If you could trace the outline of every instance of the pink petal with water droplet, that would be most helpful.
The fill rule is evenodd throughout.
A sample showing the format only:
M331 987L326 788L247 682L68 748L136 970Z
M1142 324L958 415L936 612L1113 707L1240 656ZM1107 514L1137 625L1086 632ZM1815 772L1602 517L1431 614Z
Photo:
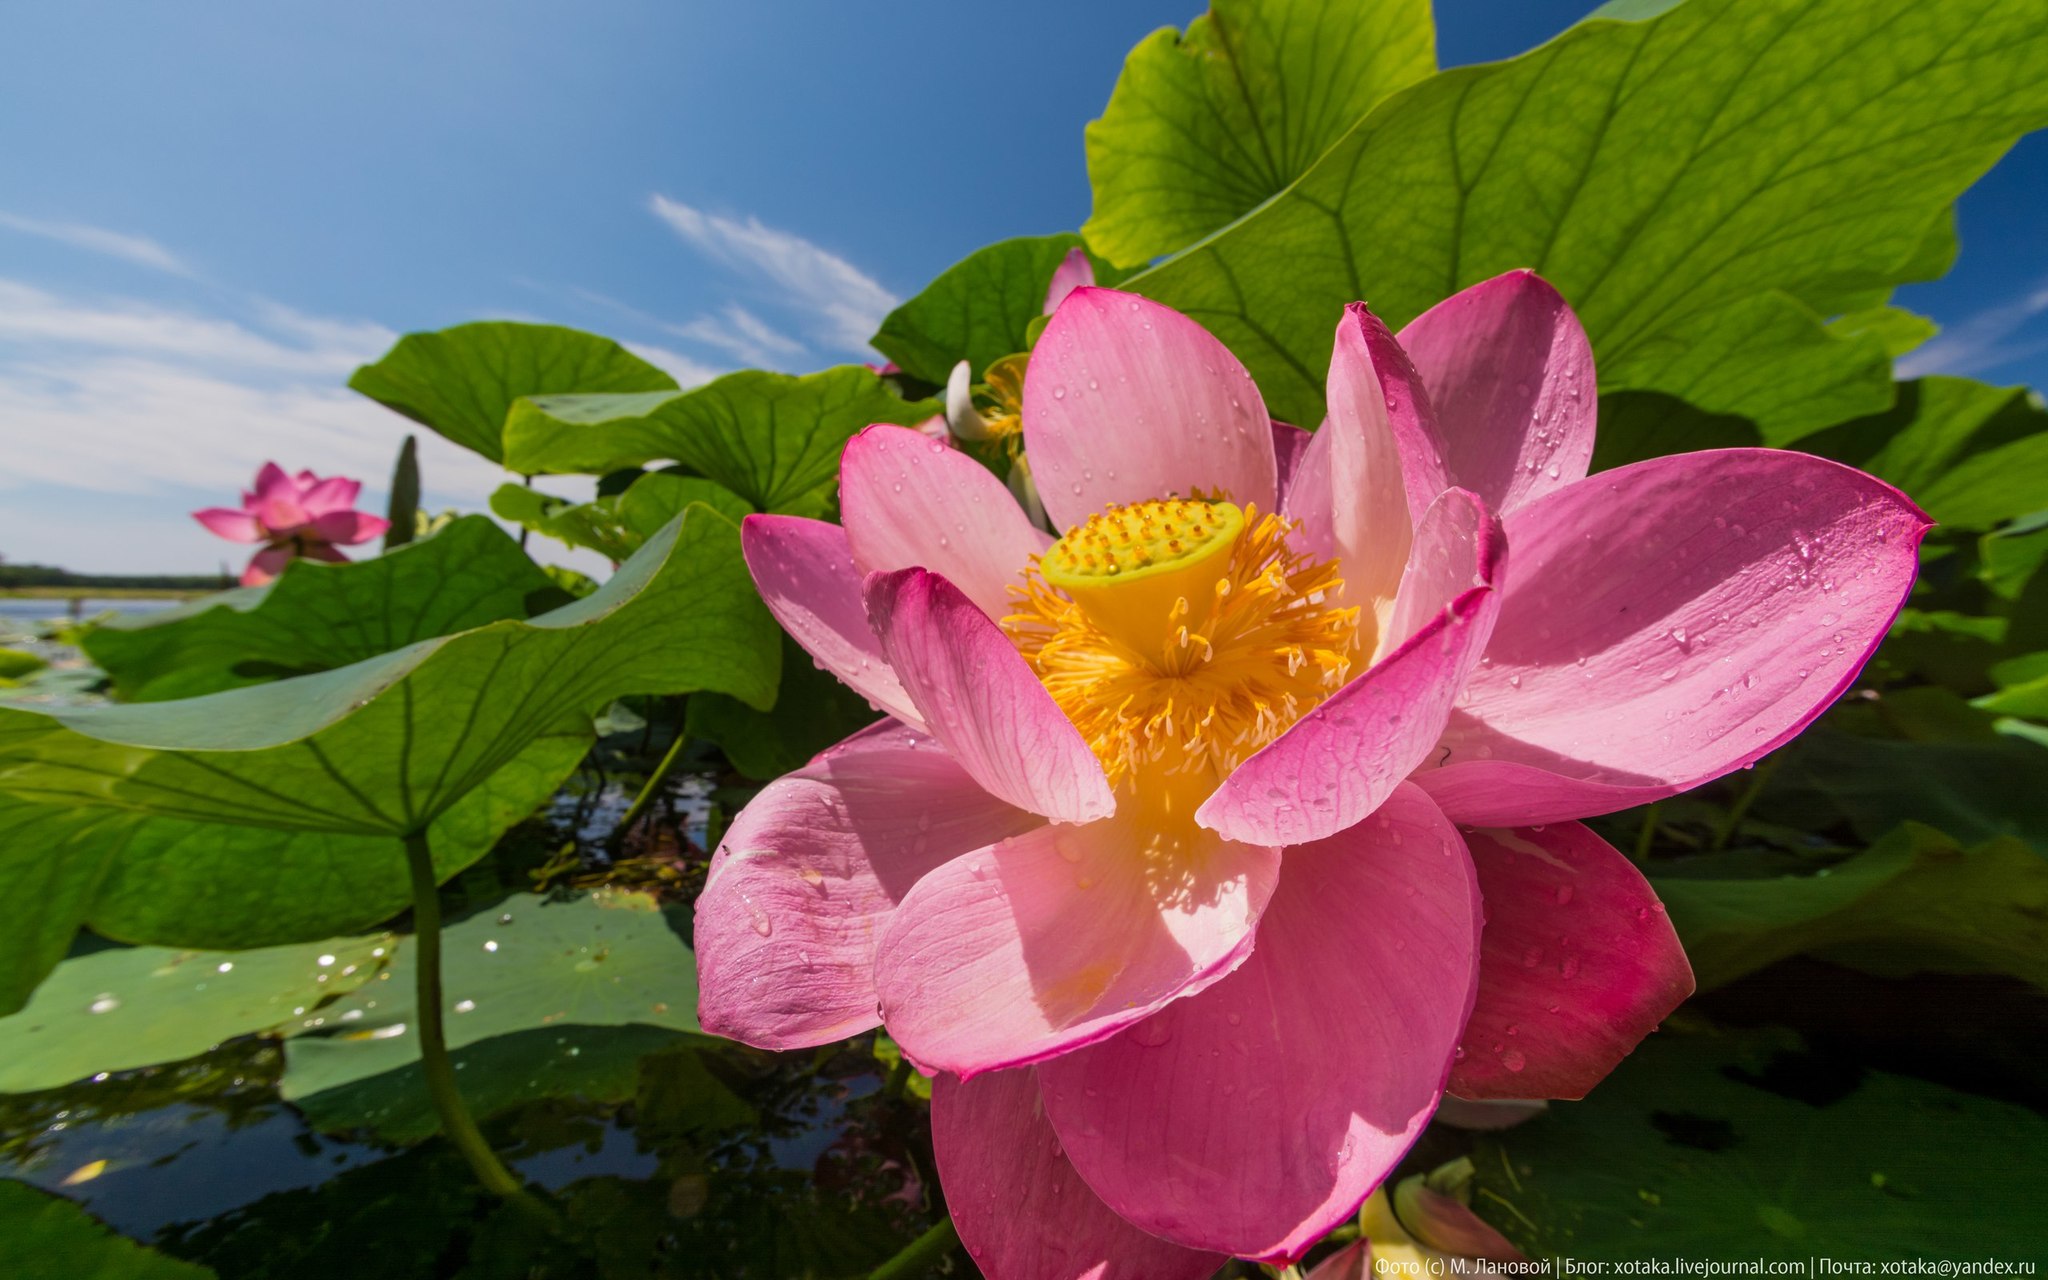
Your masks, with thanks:
M856 566L864 573L923 566L952 582L994 620L1014 611L1006 586L1020 583L1029 558L1051 546L1051 537L1033 526L1001 480L972 458L899 426L874 425L861 432L845 448L841 473L842 518Z
M1524 825L1603 813L1677 793L1752 762L1790 739L1849 687L1903 605L1917 569L1917 547L1930 522L1903 494L1881 481L1838 463L1781 450L1733 449L1659 458L1606 472L1528 503L1504 521L1515 558L1486 660L1471 676L1439 749L1414 777L1456 821L1480 826Z
M875 965L885 1024L907 1054L925 1067L967 1075L1036 1062L1105 1038L1175 1000L1205 988L1238 965L1251 950L1254 927L1274 889L1280 851L1237 845L1197 832L1192 850L1164 854L1145 851L1152 833L1141 817L1121 816L1084 826L1046 826L958 858L925 876L903 899L882 938Z
M924 568L869 574L864 590L868 618L883 652L923 723L965 770L995 797L1059 822L1082 823L1106 817L1116 806L1101 764L1007 635L953 584Z
M1112 503L1128 503L1217 491L1237 505L1274 511L1277 482L1270 419L1250 375L1224 345L1187 316L1137 295L1102 288L1081 288L1069 295L1045 327L1027 368L1022 411L1026 447L1041 499L1056 528L1069 528Z
M836 525L800 517L752 514L742 521L742 545L747 564L763 599L782 627L823 667L892 716L911 724L920 724L915 707L887 661L867 619L859 578L844 529Z
M1043 820L994 799L934 745L905 746L914 737L900 724L885 722L770 784L741 811L722 841L695 909L700 1021L705 1030L764 1048L787 1049L830 1043L879 1024L873 963L876 938L903 897L928 872L959 854L1042 824Z
M1300 456L1288 494L1287 514L1301 523L1294 542L1316 556L1341 561L1347 601L1372 607L1372 602L1392 598L1408 557L1415 525L1447 484L1428 397L1417 374L1387 328L1362 304L1351 304L1337 328L1328 377L1329 417Z
M1035 1071L1027 1068L986 1074L966 1082L947 1075L934 1080L931 1112L933 1145L948 1208L963 1245L987 1280L1207 1280L1227 1259L1223 1256L1186 1250L1140 1231L1110 1210L1075 1173L1043 1113Z
M1468 287L1419 316L1398 335L1426 388L1444 448L1449 482L1477 493L1502 517L1532 499L1583 478L1594 449L1596 385L1591 347L1572 309L1553 287L1529 270L1517 270Z
M1693 991L1693 977L1674 930L1649 884L1628 859L1578 822L1466 833L1487 907L1478 998L1464 1036L1468 1054L1453 1070L1450 1089L1465 1098L1581 1098Z
M1233 974L1113 1038L1039 1066L1047 1110L1075 1166L1112 1208L1146 1230L1187 1246L1269 1261L1292 1261L1353 1212L1407 1151L1431 1117L1473 998L1481 924L1477 881L1458 832L1415 787L1403 784L1374 818L1328 840L1287 850L1278 888L1262 917L1255 951Z

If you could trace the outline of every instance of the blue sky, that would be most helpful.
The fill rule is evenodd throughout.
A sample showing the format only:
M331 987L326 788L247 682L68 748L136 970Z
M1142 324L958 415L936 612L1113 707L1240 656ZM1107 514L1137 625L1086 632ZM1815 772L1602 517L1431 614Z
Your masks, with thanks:
M1090 207L1080 131L1102 108L1126 50L1151 29L1185 22L1200 0L1040 0L1036 3L596 0L573 6L524 0L286 5L250 0L167 6L137 0L87 0L71 5L8 6L0 30L11 64L0 90L0 439L0 555L91 571L203 571L234 555L184 514L232 497L264 459L363 476L378 488L408 424L342 388L348 371L405 331L491 316L543 320L607 332L694 381L745 364L800 369L857 358L869 322L966 252L997 238L1074 228ZM1942 321L1945 335L1914 358L1914 372L1942 368L2002 382L2048 381L2048 137L2027 140L1962 203L1963 258L1948 280L1902 291L1900 301ZM1446 65L1510 56L1544 40L1590 6L1556 0L1439 0L1439 54ZM499 477L487 463L424 439L429 502L477 508Z

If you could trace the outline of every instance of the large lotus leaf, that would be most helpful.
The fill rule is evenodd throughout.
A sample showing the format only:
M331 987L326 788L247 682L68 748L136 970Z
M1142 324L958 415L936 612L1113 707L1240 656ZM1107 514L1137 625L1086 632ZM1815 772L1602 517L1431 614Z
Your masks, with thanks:
M373 925L405 907L411 891L402 845L395 837L293 831L151 816L127 810L27 803L0 793L0 895L38 906L0 934L0 1015L14 1012L65 954L81 924L114 939L187 948L253 948L324 938ZM540 739L491 775L430 825L429 835L439 879L450 877L488 852L502 833L546 802L582 761L591 740L588 728Z
M130 701L155 701L196 696L286 676L331 670L426 639L540 612L568 599L501 528L484 516L460 517L432 537L367 560L342 565L297 559L269 586L237 589L162 613L119 616L85 633L81 647L110 675L119 696Z
M799 768L815 754L878 719L878 710L860 695L820 667L795 641L784 635L781 688L772 711L759 711L729 696L708 692L688 699L684 732L689 736L718 743L736 769L751 778L766 781Z
M10 1179L0 1179L0 1275L26 1280L44 1277L66 1280L208 1280L216 1275L210 1268L164 1256L112 1231L74 1202Z
M1602 395L1598 408L1598 422L1591 471L1600 472L1653 457L1707 449L1756 446L1762 442L1754 423L1744 418L1707 413L1675 397L1659 392L1625 391Z
M2048 416L2033 391L1947 376L1932 376L1896 383L1894 400L1887 409L1843 422L1800 439L1798 448L1859 467L1901 488L1946 529L1980 530L2048 507ZM1603 397L1593 470L1603 470L1661 454L1766 443L1755 423L1737 416L1714 414L1672 396L1655 392L1625 391Z
M1943 526L1954 529L1986 529L2017 516L2048 508L2048 417L2037 396L2026 388L1993 386L1963 378L1932 376L1898 384L1897 400L1888 411L1847 422L1801 441L1801 448L1863 468L1902 488Z
M1387 100L1271 202L1128 285L1196 316L1249 363L1276 417L1317 422L1335 320L1343 303L1362 298L1397 326L1458 289L1513 268L1536 268L1574 304L1593 339L1603 390L1650 389L1755 421L1772 444L1889 404L1891 393L1884 343L1868 332L1847 341L1825 331L1827 313L1872 305L1870 292L1924 271L1946 207L2020 135L2048 120L2048 8L2005 0L1692 0L1642 22L1586 21L1519 59L1445 72Z
M2048 777L2048 750L2034 743L1987 728L1980 734L1953 734L1905 740L1849 732L1833 723L1812 729L1788 747L1752 811L1763 819L1814 832L1844 825L1864 840L1876 841L1907 821L1925 822L1971 845L2000 836L2016 837L2048 857L2048 807L2038 803L2042 778Z
M693 503L702 503L737 523L754 510L748 502L723 486L701 477L658 471L639 476L616 500L619 514L628 530L643 541L653 536L673 518Z
M320 1004L375 979L392 944L391 935L352 937L236 952L197 951L152 947L110 948L75 957L61 964L20 1012L0 1020L0 1093L23 1093L58 1087L100 1073L182 1060L205 1052L229 1038L271 1029L293 1030L318 1017Z
M590 596L526 622L508 621L412 645L338 670L176 702L67 709L48 714L0 707L0 790L39 803L114 806L148 814L290 831L390 836L421 830L542 737L589 732L589 716L621 695L719 689L761 707L773 700L780 653L776 629L746 575L736 525L706 508L694 507Z
M1891 975L1924 971L2005 973L2048 988L2048 861L2016 839L1995 839L1967 849L1933 829L1910 822L1860 855L1809 875L1746 879L1716 879L1660 875L1654 883L1682 939L1701 989L1711 989L1793 955L1814 953Z
M1191 21L1184 35L1169 28L1154 32L1130 52L1102 117L1086 127L1086 145L1095 208L1083 231L1092 247L1117 263L1134 266L1180 249L1251 210L1298 178L1379 101L1435 72L1434 28L1428 0L1213 0L1209 13ZM1399 186L1389 183L1385 198L1399 199Z
M2002 601L2014 601L2022 598L2044 563L2048 563L2048 510L2039 514L2018 520L2008 527L1981 539L1978 544L1981 580Z
M505 483L493 492L489 501L493 514L571 547L593 550L615 562L626 559L640 543L628 536L611 497L580 503L560 498L517 483Z
M47 668L48 662L37 654L13 648L0 647L0 681L12 682Z
M513 322L475 322L438 331L408 334L377 362L356 369L348 386L493 461L506 461L504 437L508 410L519 397L574 392L670 392L678 385L670 375L606 338L558 326Z
M494 514L573 547L594 550L616 561L627 558L692 502L701 502L736 522L753 511L748 503L716 483L701 477L657 472L640 476L622 493L603 496L578 504L519 484L504 484L491 495L491 506Z
M967 359L977 379L994 360L1028 349L1030 324L1040 317L1053 273L1070 251L1082 245L1080 236L1069 234L1008 239L979 249L952 266L885 318L871 343L909 374L936 385L944 385L957 361Z
M1666 1032L1645 1043L1585 1101L1559 1104L1521 1126L1482 1136L1473 1158L1479 1182L1473 1207L1533 1257L1639 1261L1650 1258L1894 1261L1902 1259L2031 1259L2040 1257L2039 1194L2048 1172L2048 1121L2032 1110L1881 1072L1847 1070L1801 1052L1790 1036L1712 1037Z
M546 1030L555 1042L525 1035L526 1054L471 1053L462 1079L466 1094L519 1096L546 1062L557 1076L580 1067L580 1044L594 1028L636 1026L683 1034L697 1031L695 961L666 912L635 896L600 893L561 903L521 894L450 927L445 934L443 987L451 1009L446 1022L449 1045L457 1051L503 1037ZM424 1091L419 1079L412 946L401 937L389 965L376 979L321 1010L325 1028L290 1040L282 1096L327 1119L327 1127L351 1127L346 1117L355 1111L363 1124L388 1125L400 1095ZM375 1089L354 1091L346 1101L330 1095L375 1080ZM487 1075L506 1077L493 1083L477 1073L487 1063ZM654 1037L641 1051L667 1041Z
M904 401L864 366L844 366L801 377L753 370L731 374L696 389L673 394L539 396L514 407L506 432L508 465L523 472L603 474L656 460L678 461L727 488L758 510L817 515L828 503L843 446L852 435L871 423L916 423L939 412L934 401Z
M1890 357L1896 359L1922 346L1939 332L1939 325L1930 318L1903 308L1881 304L1874 307L1842 314L1828 323L1829 331L1845 338L1867 333L1877 337Z
M605 473L659 459L673 459L711 478L753 509L816 514L827 507L843 442L871 422L912 423L937 413L936 402L901 400L868 368L845 366L802 377L745 370L691 391L667 395L584 395L541 397L515 407L508 433L512 464L528 471Z

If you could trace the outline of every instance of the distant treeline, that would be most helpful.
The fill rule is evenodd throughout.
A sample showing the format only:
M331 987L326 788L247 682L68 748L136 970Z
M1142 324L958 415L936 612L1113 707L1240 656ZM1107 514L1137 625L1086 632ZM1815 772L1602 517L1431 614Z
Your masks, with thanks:
M120 589L215 590L232 585L229 579L219 574L176 576L154 575L104 575L82 574L43 565L0 563L0 589L32 587L56 587Z

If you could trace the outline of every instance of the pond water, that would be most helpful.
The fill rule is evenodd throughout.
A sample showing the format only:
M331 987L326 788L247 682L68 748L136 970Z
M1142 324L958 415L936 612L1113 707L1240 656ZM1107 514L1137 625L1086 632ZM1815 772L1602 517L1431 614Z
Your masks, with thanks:
M89 617L104 613L131 614L153 613L187 603L183 599L163 597L135 598L114 598L80 597L73 599L30 597L0 597L0 620L23 623L30 623Z

